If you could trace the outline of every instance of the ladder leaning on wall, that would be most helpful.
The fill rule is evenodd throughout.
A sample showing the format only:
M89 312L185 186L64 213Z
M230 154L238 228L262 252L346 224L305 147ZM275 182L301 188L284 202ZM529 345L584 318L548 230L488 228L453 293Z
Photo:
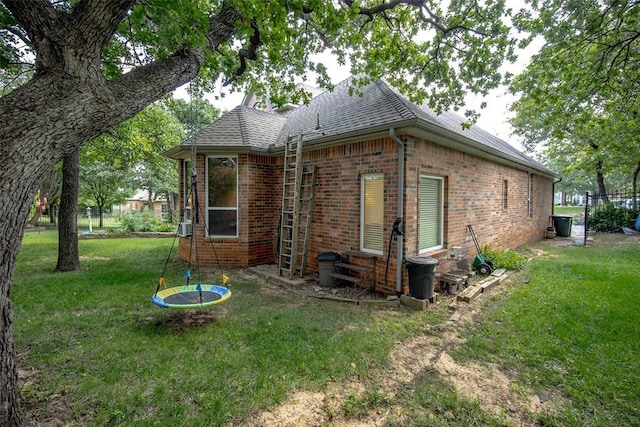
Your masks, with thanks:
M285 145L282 214L280 223L279 266L279 274L284 276L285 272L291 279L298 272L301 278L305 273L309 242L308 234L310 229L315 181L315 165L303 168L302 161L302 133L295 136L289 136Z

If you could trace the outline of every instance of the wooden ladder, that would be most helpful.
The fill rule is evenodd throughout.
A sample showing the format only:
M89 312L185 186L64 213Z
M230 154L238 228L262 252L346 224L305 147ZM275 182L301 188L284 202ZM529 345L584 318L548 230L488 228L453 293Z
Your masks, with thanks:
M300 277L304 277L306 271L309 246L310 241L309 234L312 221L314 190L316 182L316 166L313 165L305 167L302 173L300 195L299 227L298 232L298 242L302 245L299 272Z
M293 278L298 270L301 278L305 272L309 241L308 235L311 223L311 217L313 201L313 192L315 185L315 166L304 168L302 164L302 134L295 136L289 136L285 146L282 211L280 235L279 270L280 275L288 274L289 278ZM297 255L301 253L301 258Z

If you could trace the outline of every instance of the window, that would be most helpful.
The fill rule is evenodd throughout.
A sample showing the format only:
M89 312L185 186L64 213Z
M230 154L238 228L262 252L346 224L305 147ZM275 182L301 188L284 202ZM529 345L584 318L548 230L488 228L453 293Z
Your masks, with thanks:
M363 175L361 183L361 251L381 255L383 252L383 241L384 199L384 176L381 174L374 174L370 175Z
M532 173L528 173L528 185L527 206L527 215L529 218L533 217L532 200L531 200L533 196L533 175Z
M443 247L443 195L444 179L440 177L428 176L420 176L419 189L419 251L420 253L438 249Z
M183 160L183 195L182 200L183 216L182 221L187 222L192 220L192 200L190 200L191 196L192 162L188 160Z
M207 222L209 235L217 237L237 237L237 193L237 158L227 157L207 157Z
M167 221L168 219L168 203L166 202L161 202L161 220L163 221Z
M503 180L502 191L502 205L503 210L507 210L508 206L508 180Z

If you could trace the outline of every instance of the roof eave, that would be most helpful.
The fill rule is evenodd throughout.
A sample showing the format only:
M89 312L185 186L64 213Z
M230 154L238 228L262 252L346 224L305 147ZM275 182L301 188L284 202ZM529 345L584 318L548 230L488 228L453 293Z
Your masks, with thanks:
M272 151L270 147L260 148L255 147L239 146L197 146L197 153L200 154L210 155L219 154L227 154L231 153L235 154L256 153L267 155L272 154ZM192 154L191 146L178 146L163 153L163 156L176 160L186 159L190 159Z
M412 132L411 129L396 129L396 133L409 133L435 143L455 149L460 151L503 164L512 165L516 164L527 171L533 170L542 175L554 178L559 178L559 175L545 168L542 168L533 163L527 162L507 154L501 151L483 144L426 120L418 118L415 129L419 132Z
M561 178L558 174L537 165L509 155L464 136L424 119L416 117L400 121L381 124L375 126L344 133L324 135L321 130L304 135L304 149L318 149L353 142L367 138L382 138L388 136L390 128L394 128L396 134L406 134L419 137L431 142L503 164L510 165L517 165L522 169L529 171L535 171L539 174L553 178ZM209 154L248 153L256 153L266 155L278 155L284 151L284 145L271 144L264 147L232 146L197 146L198 153ZM163 155L177 160L191 158L191 145L181 145L165 152ZM319 134L319 137L313 137Z
M416 123L415 117L410 119L389 123L385 123L374 126L343 133L327 135L323 134L321 129L315 132L304 135L305 137L312 136L316 134L322 134L318 138L309 139L305 138L303 147L306 149L311 148L316 149L329 147L362 140L364 138L380 138L389 137L389 128L410 127ZM278 147L281 152L285 147Z

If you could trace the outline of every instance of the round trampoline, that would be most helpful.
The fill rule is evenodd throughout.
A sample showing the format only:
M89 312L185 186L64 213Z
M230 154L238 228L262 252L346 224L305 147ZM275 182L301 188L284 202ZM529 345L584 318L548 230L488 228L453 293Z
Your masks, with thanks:
M204 285L199 284L195 285L187 285L168 288L158 291L152 298L153 303L163 308L183 308L188 309L209 307L223 302L231 297L231 292L228 288L217 285Z

